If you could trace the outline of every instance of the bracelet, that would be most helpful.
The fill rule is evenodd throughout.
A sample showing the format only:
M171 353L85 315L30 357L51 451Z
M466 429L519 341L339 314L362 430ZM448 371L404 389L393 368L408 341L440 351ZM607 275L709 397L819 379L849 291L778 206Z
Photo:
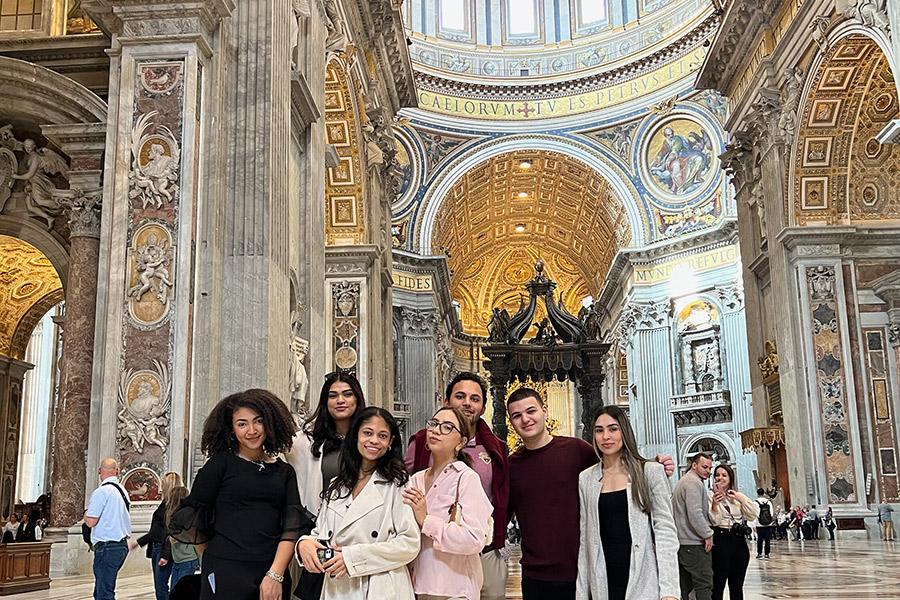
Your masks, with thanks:
M279 583L283 583L284 581L284 576L275 572L271 570L270 570L266 572L266 576Z

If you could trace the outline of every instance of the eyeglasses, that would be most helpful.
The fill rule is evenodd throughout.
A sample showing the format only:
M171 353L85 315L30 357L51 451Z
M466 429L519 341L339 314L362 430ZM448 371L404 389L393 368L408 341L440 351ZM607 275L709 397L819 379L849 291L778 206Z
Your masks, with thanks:
M425 422L426 429L431 430L437 430L442 435L448 435L454 430L462 434L461 430L457 426L450 422L446 421L439 421L433 418Z

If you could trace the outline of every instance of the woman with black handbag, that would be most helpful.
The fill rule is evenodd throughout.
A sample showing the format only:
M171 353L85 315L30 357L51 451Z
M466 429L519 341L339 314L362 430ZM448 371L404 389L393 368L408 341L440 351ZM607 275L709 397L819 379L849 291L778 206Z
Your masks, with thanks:
M294 469L276 456L290 448L296 428L292 416L283 402L267 390L253 389L226 397L215 406L206 419L200 447L209 458L195 478L192 490L171 517L169 530L172 537L179 542L205 545L201 568L201 600L289 600L291 595L290 578L286 572L296 540L311 529L312 522L301 504Z
M714 487L709 512L714 534L712 555L713 573L712 599L721 600L727 583L730 600L743 600L743 584L750 558L747 538L750 534L750 529L746 522L756 520L759 515L759 506L756 501L734 489L735 479L733 468L725 464L719 464L714 471Z

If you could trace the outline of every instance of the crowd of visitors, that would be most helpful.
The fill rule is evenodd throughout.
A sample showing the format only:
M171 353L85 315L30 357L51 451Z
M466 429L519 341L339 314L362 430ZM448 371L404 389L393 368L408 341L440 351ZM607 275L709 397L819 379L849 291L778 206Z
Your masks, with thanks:
M507 415L523 446L511 454L484 421L486 385L476 373L460 373L447 386L443 404L409 441L405 455L397 420L384 408L367 407L359 381L346 372L328 374L312 416L298 426L282 401L264 389L230 395L217 404L205 421L201 446L208 458L188 491L178 473L168 473L162 478L161 500L146 534L130 542L130 500L119 482L117 462L106 458L99 468L100 486L93 492L84 520L94 552L95 599L114 599L116 577L129 551L144 546L151 561L156 600L227 598L234 600L335 600L395 598L403 600L480 600L506 597L507 531L510 524L521 546L522 599L654 598L673 600L694 594L697 600L722 599L726 587L732 600L743 598L743 583L751 556L748 541L756 538L756 559L770 559L773 539L816 540L824 527L832 540L837 524L830 506L822 515L816 506L775 508L771 494L760 488L755 499L740 493L733 468L702 452L693 456L673 490L668 479L676 467L670 456L642 457L626 413L614 405L599 408L592 423L591 441L549 434L547 407L538 391L524 387L507 398ZM41 537L36 519L11 517L3 529L4 540ZM882 504L878 510L884 540L893 540L891 505Z

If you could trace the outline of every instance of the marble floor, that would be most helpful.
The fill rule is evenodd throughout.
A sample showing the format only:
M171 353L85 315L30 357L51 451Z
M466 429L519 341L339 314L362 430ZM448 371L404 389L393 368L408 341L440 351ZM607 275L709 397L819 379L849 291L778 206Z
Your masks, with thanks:
M900 542L893 543L880 541L842 540L833 543L825 540L808 542L773 542L771 561L759 561L751 558L745 586L745 597L749 599L785 599L828 600L852 598L856 600L900 599L900 575L897 566L900 555ZM17 600L89 600L92 595L92 581L90 577L61 577L54 580L50 590L16 595ZM117 593L118 600L154 600L150 574L120 578ZM508 599L520 599L518 563L511 564Z

